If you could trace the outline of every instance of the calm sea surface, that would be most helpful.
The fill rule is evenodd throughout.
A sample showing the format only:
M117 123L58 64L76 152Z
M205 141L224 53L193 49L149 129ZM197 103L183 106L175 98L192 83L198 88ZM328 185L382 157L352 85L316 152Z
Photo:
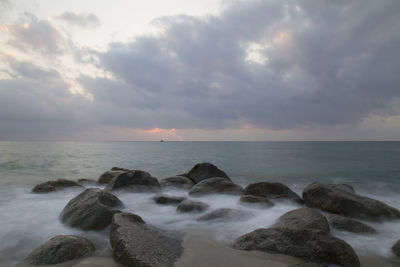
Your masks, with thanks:
M185 172L198 162L211 162L223 170L237 183L243 186L258 181L283 182L300 194L305 186L315 181L327 183L351 183L358 193L378 199L400 209L400 142L163 142L0 142L0 241L0 266L9 266L21 260L32 249L56 234L81 234L78 230L68 228L59 222L58 216L65 204L81 191L74 189L42 195L31 194L30 189L39 182L59 178L75 179L84 178L97 179L100 174L114 166L146 170L156 177L161 178ZM378 236L366 237L340 232L334 232L336 236L344 239L354 247L358 254L367 254L372 253L393 260L390 248L394 241L400 239L400 224L396 222L371 224L379 231ZM137 213L152 223L179 229L201 229L203 225L194 223L192 218L179 215L181 220L177 223L169 223L174 210L169 207L159 207L151 202L149 194L122 194L118 196L126 203L136 203L127 206L126 210ZM278 205L267 212L260 213L256 219L238 225L224 226L224 230L218 230L218 224L214 229L220 238L228 243L237 236L260 227L268 227L284 212L297 207L293 204ZM237 207L237 200L221 196L205 200L213 207ZM104 252L108 249L106 233L91 233L97 240L103 240ZM175 194L186 194L180 191Z

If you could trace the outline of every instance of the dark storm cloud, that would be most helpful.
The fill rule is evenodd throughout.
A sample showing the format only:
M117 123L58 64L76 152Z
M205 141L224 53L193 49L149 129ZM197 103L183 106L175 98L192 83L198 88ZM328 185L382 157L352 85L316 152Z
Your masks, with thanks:
M138 37L130 43L112 43L107 51L99 54L100 66L114 75L115 80L81 77L81 81L94 96L96 103L102 103L108 110L99 115L104 124L119 124L138 128L152 125L168 128L223 128L250 124L265 128L286 129L304 125L329 125L357 123L375 113L383 117L399 113L399 106L393 103L400 95L400 52L400 4L397 0L389 1L320 1L314 0L294 1L260 1L238 2L229 7L219 15L202 18L187 16L174 16L157 19L154 23L165 31L160 35ZM257 57L264 59L265 64L249 61L248 47L253 42Z
M79 26L82 27L95 27L100 25L100 22L97 16L91 13L81 13L77 14L72 12L65 11L67 12L65 12L59 16L57 18L61 19L73 25Z

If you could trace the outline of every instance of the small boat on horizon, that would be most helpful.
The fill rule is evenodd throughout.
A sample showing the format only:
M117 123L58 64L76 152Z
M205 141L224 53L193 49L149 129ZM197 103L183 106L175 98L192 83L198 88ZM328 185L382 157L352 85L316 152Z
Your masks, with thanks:
M160 142L164 142L163 138L162 140L161 138Z

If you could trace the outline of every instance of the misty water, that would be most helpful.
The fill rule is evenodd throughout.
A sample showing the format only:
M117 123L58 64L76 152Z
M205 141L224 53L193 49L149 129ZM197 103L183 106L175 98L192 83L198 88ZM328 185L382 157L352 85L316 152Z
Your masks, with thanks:
M59 178L76 180L82 178L97 179L100 174L114 166L146 170L159 179L188 171L198 162L211 162L226 172L234 182L243 186L258 181L280 182L286 184L300 196L304 187L315 181L326 183L348 183L354 186L357 193L377 199L400 209L400 142L163 142L0 142L0 241L0 266L11 266L26 257L32 249L40 245L55 235L64 234L82 234L95 240L98 255L110 255L110 248L108 242L108 229L101 231L83 231L65 226L59 221L59 214L69 200L80 193L83 189L69 189L46 194L33 194L29 192L36 183ZM210 234L219 242L228 245L237 237L254 229L271 226L283 213L300 206L291 202L281 202L266 210L240 205L237 196L219 195L195 198L210 205L210 210L218 208L233 208L247 211L254 215L248 220L209 223L195 221L200 214L178 214L173 206L156 205L151 198L155 194L149 193L137 193L115 192L127 207L122 210L139 214L146 222L165 229L178 230L190 234ZM391 247L400 237L400 221L375 223L365 222L377 229L378 233L374 235L353 234L332 229L332 234L347 241L355 250L360 257L374 255L396 264L400 262L391 252ZM187 196L187 191L169 191L168 194Z

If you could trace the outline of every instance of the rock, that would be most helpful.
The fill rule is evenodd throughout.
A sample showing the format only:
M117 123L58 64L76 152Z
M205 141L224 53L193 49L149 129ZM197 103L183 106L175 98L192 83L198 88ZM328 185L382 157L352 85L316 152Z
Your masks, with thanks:
M205 204L207 203L192 201L187 199L183 201L177 206L177 211L180 212L201 212L209 208L209 205Z
M180 257L183 249L181 243L181 239L174 236L169 236L164 232L154 227L149 226L142 222L137 222L139 216L127 213L115 214L111 225L110 241L113 251L113 258L118 262L125 266L144 266L163 267L174 266L174 262Z
M325 211L359 219L370 220L375 221L385 219L400 219L400 211L381 202L367 197L361 196L351 192L327 185L317 183L313 183L305 188L303 192L303 198L308 206L319 208Z
M82 185L77 182L69 180L63 179L56 179L58 180L49 181L36 185L32 190L33 193L46 193L62 189L69 187L82 187Z
M348 184L329 184L327 185L333 188L338 189L339 189L353 193L355 193L355 191L354 187Z
M173 196L171 196L163 194L158 194L152 198L155 202L159 204L172 205L178 204L187 198L183 197Z
M319 230L324 233L329 233L330 229L327 219L321 214L319 212L309 208L300 208L288 212L281 216L278 220L274 227L282 228L303 229Z
M268 208L273 206L274 204L266 198L265 197L261 197L249 195L242 195L240 198L240 202L247 205L254 206L255 204L261 207L263 207Z
M82 179L78 179L78 183L80 184L87 185L98 185L98 182L92 179L80 178Z
M340 230L344 230L349 232L358 233L362 233L371 234L376 233L376 230L372 227L370 226L355 220L341 216L332 214L331 214L329 215L328 216L329 222L336 228Z
M233 220L240 220L242 221L250 218L251 214L248 212L243 211L234 209L225 208L221 208L216 210L215 210L206 214L205 214L197 219L199 221L216 221L223 222Z
M190 189L194 184L194 182L188 178L183 176L171 176L173 177L168 177L161 180L160 182L161 186L165 188L170 187L181 189Z
M297 264L290 266L293 267L328 267L328 265L327 264L319 263L308 262L304 262L304 263Z
M98 179L98 183L101 184L107 184L114 178L123 173L126 173L123 171L105 171Z
M271 199L285 198L290 199L298 203L303 204L303 201L299 195L298 195L290 189L285 185L280 183L260 182L256 183L254 183L247 186L244 190L244 195L252 195L261 197L265 197Z
M131 172L125 172L113 178L108 184L105 189L107 191L112 191L117 189L121 189L128 190L132 192L159 192L161 187L157 179L153 177L147 172L139 170L136 170Z
M392 246L392 250L395 255L400 256L400 240L398 241Z
M78 236L70 235L59 235L50 239L46 243L39 247L33 250L27 257L24 261L25 261L33 265L46 265L55 264L79 258L85 256L89 256L95 251L95 246L92 241L86 238Z
M191 179L194 183L198 183L203 180L216 177L226 178L227 180L231 181L227 174L214 165L209 163L198 163L200 164L196 164L187 174L187 177Z
M189 192L189 195L196 196L200 196L210 194L217 194L215 193L224 194L239 195L243 193L243 189L242 187L238 185L233 183L225 178L215 177L216 178L211 178L204 180L201 181L193 186Z
M271 228L267 229L258 229L242 236L235 240L233 247L242 250L258 250L273 253L280 253L302 258L306 260L319 263L336 264L344 266L360 266L359 260L353 249L344 241L318 230L283 228Z
M111 223L113 215L118 212L115 208L124 206L122 203L117 197L112 194L96 188L87 189L71 200L68 203L63 210L60 216L62 221L72 227L76 227L85 230L100 230L105 228Z
M113 167L112 166L111 171L115 171L130 172L134 171L136 170L124 168L118 167Z

